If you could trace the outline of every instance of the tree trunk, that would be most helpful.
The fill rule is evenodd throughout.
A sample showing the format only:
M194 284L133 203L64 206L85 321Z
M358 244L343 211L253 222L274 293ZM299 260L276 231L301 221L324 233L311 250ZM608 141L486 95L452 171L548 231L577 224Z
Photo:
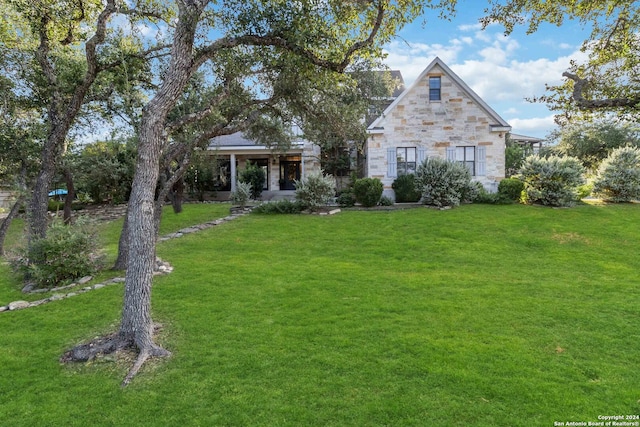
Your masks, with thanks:
M128 261L129 246L128 223L130 200L125 215L124 219L123 226L119 240L118 251L117 258L112 269L115 270L126 270Z
M154 212L155 192L158 180L161 152L166 140L164 128L168 113L174 106L193 72L191 54L196 26L206 2L198 6L182 4L171 50L171 61L163 82L155 97L144 107L139 132L139 141L136 167L128 209L129 254L125 279L125 288L122 317L118 335L124 342L132 342L140 351L138 359L125 379L123 385L128 383L149 356L169 356L169 352L155 344L153 337L154 327L151 316L151 290L156 249L156 230L154 220Z
M45 238L48 222L48 198L49 189L54 177L57 157L64 138L60 140L56 138L56 134L54 133L49 135L45 142L41 156L41 167L35 183L32 196L27 210L28 236L29 247L34 239Z
M184 179L185 178L181 177L174 186L173 191L169 194L171 194L171 200L174 213L181 213L183 209L182 205L183 201L184 193Z
M4 244L7 232L10 225L12 221L18 214L20 208L24 202L25 196L21 194L16 201L8 214L4 219L0 225L0 256L4 256Z
M63 213L63 219L65 224L69 224L72 218L72 204L75 197L75 191L73 177L70 168L66 165L63 172L66 183L67 189L67 194L65 198L64 208Z

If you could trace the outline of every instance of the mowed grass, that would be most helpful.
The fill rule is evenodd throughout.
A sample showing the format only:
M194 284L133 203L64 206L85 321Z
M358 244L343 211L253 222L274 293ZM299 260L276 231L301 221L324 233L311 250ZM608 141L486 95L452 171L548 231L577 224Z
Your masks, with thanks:
M154 319L164 325L159 341L173 353L173 357L147 365L128 388L119 388L128 366L108 358L86 365L61 366L57 359L69 346L116 328L121 310L122 286L114 286L28 310L0 314L0 418L4 425L96 425L363 426L552 426L554 422L597 421L599 415L640 414L640 227L640 205L598 206L583 205L568 210L535 207L471 205L445 211L421 208L403 211L348 211L332 216L247 216L205 231L158 245L158 254L176 268L171 275L156 278L153 293ZM0 287L12 287L10 280L2 278Z

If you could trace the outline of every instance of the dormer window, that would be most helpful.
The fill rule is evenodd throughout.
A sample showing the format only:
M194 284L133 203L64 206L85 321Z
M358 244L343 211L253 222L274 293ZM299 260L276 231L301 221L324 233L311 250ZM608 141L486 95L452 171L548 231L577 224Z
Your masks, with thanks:
M432 101L440 101L441 99L441 77L437 76L438 77L429 77L429 100Z

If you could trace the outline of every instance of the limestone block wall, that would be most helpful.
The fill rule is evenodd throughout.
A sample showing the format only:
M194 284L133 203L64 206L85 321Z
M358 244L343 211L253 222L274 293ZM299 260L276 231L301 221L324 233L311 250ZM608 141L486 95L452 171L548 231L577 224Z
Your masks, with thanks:
M497 190L497 184L505 175L504 167L505 133L491 130L491 125L497 124L490 114L444 72L437 65L404 96L378 125L382 129L374 131L369 135L367 158L368 176L378 178L383 182L386 195L393 196L391 185L395 178L388 176L388 165L387 161L389 148L408 147L424 148L424 154L428 157L446 158L447 148L451 147L468 146L483 147L486 155L484 175L473 177L491 191ZM441 101L429 101L429 76L441 76Z

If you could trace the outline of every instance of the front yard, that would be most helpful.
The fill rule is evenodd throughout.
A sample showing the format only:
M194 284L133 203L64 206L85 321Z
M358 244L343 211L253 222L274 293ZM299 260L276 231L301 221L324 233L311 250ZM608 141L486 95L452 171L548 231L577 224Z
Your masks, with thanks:
M155 425L426 426L553 426L555 422L597 422L599 416L640 414L640 226L640 204L602 206L584 205L565 210L516 205L506 206L469 205L445 211L422 208L391 211L345 211L333 216L302 215L246 216L211 229L159 244L158 255L173 264L174 273L156 279L153 298L155 320L164 324L160 340L174 357L147 365L127 389L119 388L128 366L110 357L86 365L60 366L57 358L72 345L115 328L121 311L121 284L31 309L0 314L0 417L5 425ZM20 295L7 273L0 280L0 296ZM106 234L112 256L117 240L117 223ZM171 219L192 224L189 204L182 215Z

